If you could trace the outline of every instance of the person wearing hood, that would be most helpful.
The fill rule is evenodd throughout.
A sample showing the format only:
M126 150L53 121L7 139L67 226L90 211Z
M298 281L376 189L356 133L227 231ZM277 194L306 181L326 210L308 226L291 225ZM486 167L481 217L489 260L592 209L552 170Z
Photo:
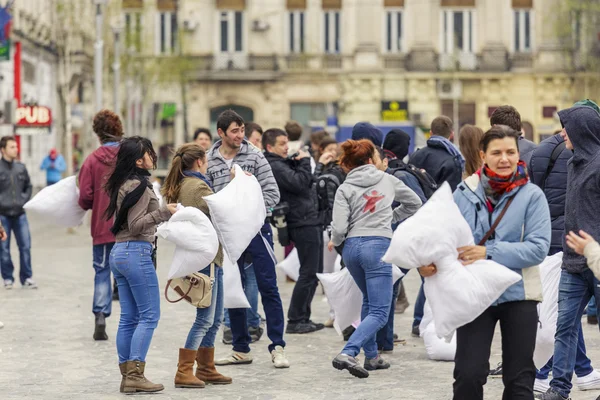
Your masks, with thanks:
M93 304L92 311L95 316L95 328L93 336L95 340L107 340L105 319L111 315L112 303L111 272L109 262L109 257L115 242L115 238L111 231L113 220L105 220L102 215L111 201L103 188L106 178L116 158L120 142L123 136L123 128L120 119L114 112L105 109L96 114L93 121L93 129L100 142L101 146L88 156L84 162L79 173L78 182L80 192L78 204L85 210L92 210L91 223L91 235L93 239L93 266L95 271Z
M266 158L270 165L281 196L281 201L289 204L289 211L286 216L289 235L297 250L300 263L299 277L293 291L288 312L287 334L302 334L314 332L324 328L323 324L311 322L311 306L318 284L317 273L323 273L323 237L322 219L319 214L315 182L310 165L310 155L301 149L293 159L288 157L288 136L286 132L280 129L273 128L264 132L262 140Z
M383 141L383 135L382 131L373 125L367 122L359 122L353 127L351 136L352 140L356 140L366 139L372 142L375 146L382 147Z
M40 167L41 170L46 170L47 178L47 186L50 186L58 182L62 179L62 174L66 169L66 163L63 156L54 148L50 150L49 155L44 158Z
M331 242L327 245L330 252L336 246L345 243L342 255L345 265L363 294L362 321L340 354L336 356L332 362L334 368L341 370L345 369L358 378L367 378L370 371L389 368L390 364L379 355L375 337L378 331L387 323L392 299L392 265L380 260L388 248L392 237L392 224L403 220L416 213L422 203L418 196L402 182L391 175L377 169L381 161L374 145L368 140L349 140L341 145L342 151L340 164L348 174L345 180L336 193L333 214ZM355 358L363 348L366 358L362 367ZM401 204L395 208L391 208L394 201Z
M566 143L566 148L575 153L568 163L565 220L565 233L584 231L594 237L600 237L600 218L594 205L600 204L600 139L600 114L592 107L578 105L558 113L563 129L561 134ZM588 266L588 262L584 256L579 254L568 246L565 238L563 238L564 255L559 288L559 304L553 362L553 378L550 384L550 389L539 398L546 400L562 400L568 398L572 387L571 381L575 363L580 322L584 309L591 297L595 296L597 306L600 299L600 283Z
M445 116L439 116L432 121L431 126L431 137L427 142L427 146L413 153L410 158L409 162L418 168L423 169L434 179L436 183L440 186L447 181L453 192L462 180L462 176L465 165L465 160L457 148L452 142L454 136L452 120Z

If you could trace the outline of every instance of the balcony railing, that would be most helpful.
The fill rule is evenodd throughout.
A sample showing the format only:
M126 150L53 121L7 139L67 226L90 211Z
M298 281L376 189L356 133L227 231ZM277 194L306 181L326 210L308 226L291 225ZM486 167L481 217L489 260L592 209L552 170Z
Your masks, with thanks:
M406 69L406 56L403 54L387 54L383 56L383 65L384 69L389 70L402 70Z
M475 71L478 67L478 62L477 55L473 53L463 53L451 54L439 54L439 69L442 71Z

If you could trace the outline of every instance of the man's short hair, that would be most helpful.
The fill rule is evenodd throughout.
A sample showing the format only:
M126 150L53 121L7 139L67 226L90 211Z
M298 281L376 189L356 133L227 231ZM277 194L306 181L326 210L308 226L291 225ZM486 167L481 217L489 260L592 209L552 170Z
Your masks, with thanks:
M508 105L504 105L497 108L493 113L490 119L490 126L499 125L505 125L519 132L523 131L522 130L522 126L521 117L518 111L512 106Z
M197 140L197 139L201 133L207 134L212 141L212 135L209 129L205 128L199 128L195 130L193 138L194 141Z
M445 138L449 138L453 132L453 122L449 117L445 116L439 116L434 119L431 124L431 134L437 136L441 136Z
M314 132L310 135L310 142L317 145L320 145L321 143L325 138L330 136L325 130L322 130Z
M221 129L225 133L231 124L235 122L240 126L244 126L244 121L242 117L234 111L229 109L222 112L219 116L217 120L217 129Z
M9 141L15 141L16 143L16 138L13 136L5 136L0 139L0 149L6 149L7 145Z
M267 144L268 145L274 146L278 137L283 136L287 137L288 136L286 132L284 130L276 128L272 128L265 131L262 136L262 142L263 148L266 152L267 148Z
M250 137L254 131L258 132L262 135L263 135L263 131L262 127L258 124L254 122L246 122L245 125L245 132L246 138L250 138Z
M296 121L291 120L287 122L284 129L287 134L290 141L296 141L300 140L301 136L302 136L303 130L302 126Z

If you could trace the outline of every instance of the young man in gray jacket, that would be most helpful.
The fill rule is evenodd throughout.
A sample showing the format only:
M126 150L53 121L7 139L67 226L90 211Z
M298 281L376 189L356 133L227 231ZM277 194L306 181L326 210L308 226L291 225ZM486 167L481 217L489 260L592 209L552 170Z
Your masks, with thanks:
M217 131L220 138L208 152L208 167L207 176L216 192L224 189L231 180L231 170L234 164L238 165L246 172L255 176L262 187L267 216L271 216L271 210L279 203L280 197L279 190L269 164L260 150L249 144L245 137L244 120L232 110L226 110L219 117L217 123ZM252 241L245 252L237 262L244 281L244 262L247 252L251 255L255 269L256 278L267 320L267 334L271 341L269 348L275 368L286 368L290 366L284 351L285 343L283 339L284 323L283 307L277 285L273 247L272 231L267 217L261 230ZM233 353L228 357L217 361L215 365L248 364L252 362L250 351L251 338L249 334L245 307L237 309L229 309L229 314L233 339Z

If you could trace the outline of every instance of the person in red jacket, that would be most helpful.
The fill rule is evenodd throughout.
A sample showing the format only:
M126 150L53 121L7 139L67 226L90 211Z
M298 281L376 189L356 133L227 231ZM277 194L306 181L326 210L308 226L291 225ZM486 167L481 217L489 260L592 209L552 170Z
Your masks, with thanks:
M108 196L103 189L107 176L110 172L118 151L118 147L123 135L123 129L122 124L118 116L110 110L102 110L95 115L93 122L93 129L101 143L101 147L94 151L84 162L79 173L79 186L80 190L79 205L86 210L92 210L91 233L93 240L93 265L95 272L95 279L93 303L93 312L95 316L95 323L94 340L107 340L105 319L110 316L112 308L111 270L109 264L109 256L116 239L110 230L114 221L106 221L102 216L110 201Z

